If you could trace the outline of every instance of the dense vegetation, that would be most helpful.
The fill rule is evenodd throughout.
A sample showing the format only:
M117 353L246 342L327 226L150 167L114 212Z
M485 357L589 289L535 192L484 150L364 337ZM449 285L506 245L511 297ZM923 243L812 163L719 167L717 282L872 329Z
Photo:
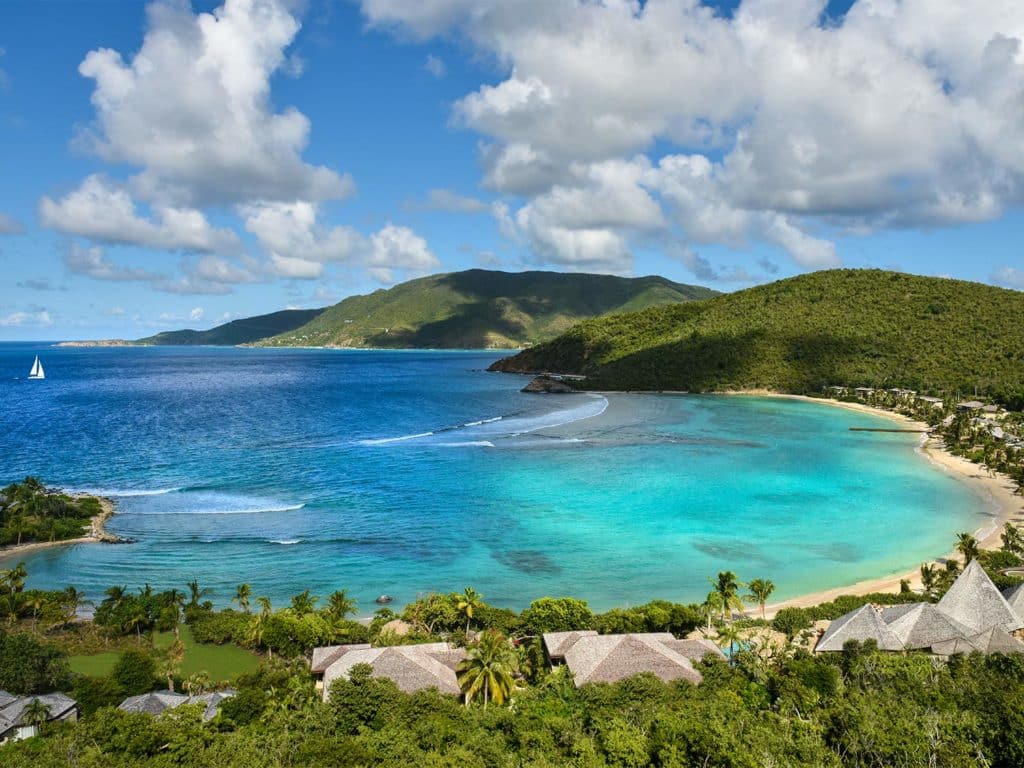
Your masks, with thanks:
M189 330L167 331L137 340L135 344L150 345L215 345L232 346L252 343L264 338L291 331L307 323L322 313L325 309L312 309L308 310L284 310L268 314L235 320L204 331Z
M508 273L496 271L470 270L416 279L372 294L347 298L302 327L260 343L275 346L323 346L405 348L515 348L551 339L581 320L611 312L625 312L712 296L716 293L708 289L675 283L659 277L626 278L604 275L539 272Z
M587 389L715 391L760 388L800 393L818 392L826 385L909 387L920 391L987 394L999 399L1013 399L1024 391L1024 293L975 283L874 270L837 270L812 273L694 303L672 305L585 321L557 339L493 364L492 370L520 372L547 371L587 375Z
M91 497L72 497L62 493L50 492L35 478L29 477L19 483L14 483L0 490L0 546L15 545L31 542L45 542L65 540L81 537L87 533L91 518L100 514L102 510L98 499Z

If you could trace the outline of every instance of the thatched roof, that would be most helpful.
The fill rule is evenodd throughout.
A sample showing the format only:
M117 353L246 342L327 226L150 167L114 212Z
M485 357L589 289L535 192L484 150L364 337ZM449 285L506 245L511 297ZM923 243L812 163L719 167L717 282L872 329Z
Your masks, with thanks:
M882 613L883 620L907 649L923 649L932 647L935 643L964 638L976 631L940 611L932 603L913 603L884 609Z
M971 561L937 605L938 609L952 618L978 633L996 627L1011 632L1022 627L1024 623L989 578L977 561Z
M665 681L684 679L698 685L703 678L694 668L690 659L667 646L665 642L674 642L675 638L667 633L652 634L602 635L588 635L578 638L565 654L565 661L574 678L577 687L593 682L614 682L643 673L651 673Z
M694 638L692 639L674 639L670 641L665 641L664 645L692 661L699 661L707 657L723 660L727 658L721 649L711 640L704 638Z
M351 650L367 649L371 647L367 642L363 644L350 644L320 647L314 649L312 654L311 667L311 672L315 675L323 674L327 668L345 653Z
M355 665L366 664L372 668L372 677L391 679L402 690L409 693L424 689L435 688L442 692L456 695L461 693L453 667L466 656L464 649L453 649L445 643L433 643L421 645L397 646L353 650L344 654L326 669L324 676L324 698L328 698L331 683L340 677L347 677Z
M1024 653L1024 643L1020 640L999 628L991 628L985 631L966 638L956 639L936 644L932 646L933 653L945 656L957 653L965 653L980 652L985 654L998 653Z
M873 639L880 650L901 650L904 644L885 623L879 611L869 604L867 604L838 618L832 622L815 647L815 652L841 652L844 644L851 640L862 642Z
M547 633L543 634L543 642L549 658L553 661L559 661L564 660L566 651L573 646L580 637L595 636L599 633L593 630L579 630L574 631Z

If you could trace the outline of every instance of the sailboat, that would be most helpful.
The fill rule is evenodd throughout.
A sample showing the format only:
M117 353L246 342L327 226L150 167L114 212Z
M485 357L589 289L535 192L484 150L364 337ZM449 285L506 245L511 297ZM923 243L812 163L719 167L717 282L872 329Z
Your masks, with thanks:
M45 379L45 372L38 356L37 355L28 377L29 379L40 380Z

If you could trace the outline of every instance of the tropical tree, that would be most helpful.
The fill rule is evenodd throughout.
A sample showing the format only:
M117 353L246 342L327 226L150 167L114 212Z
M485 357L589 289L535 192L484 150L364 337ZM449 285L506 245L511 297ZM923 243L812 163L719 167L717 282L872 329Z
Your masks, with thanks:
M728 642L729 654L729 660L731 664L735 662L734 658L736 646L743 641L742 631L733 624L727 624L720 629L718 641L719 645L724 642Z
M212 588L201 588L197 579L193 578L187 585L190 595L188 606L190 608L198 608L202 599L213 594Z
M250 645L257 648L262 646L264 634L270 619L273 614L271 602L266 596L261 596L257 599L257 603L260 607L261 611L252 618L248 630L246 640ZM272 649L268 649L270 658L274 658Z
M716 591L712 591L707 596L705 600L701 605L701 610L707 621L707 634L711 634L712 619L723 611L723 606L720 594Z
M775 589L774 583L770 580L757 578L750 581L747 586L750 591L748 599L757 602L760 608L762 619L765 617L766 604Z
M518 670L518 656L503 634L497 631L492 630L483 633L477 642L468 648L466 658L457 665L458 681L467 706L478 696L482 696L484 709L492 699L497 704L502 704L509 699L515 689L515 676Z
M725 620L728 612L734 610L743 611L743 604L738 595L738 591L741 585L737 578L736 574L731 571L718 572L717 579L708 579L721 599L722 619Z
M356 600L348 596L345 589L334 591L328 598L327 607L327 612L333 617L338 620L345 620L348 616L356 613L357 607Z
M110 602L113 609L117 609L124 602L127 597L127 586L112 586L106 589L104 593Z
M124 620L124 630L129 632L133 630L136 632L138 641L141 643L141 633L143 625L147 622L148 616L145 607L141 602L135 601L129 607Z
M252 589L251 585L247 583L243 583L236 586L236 593L234 598L232 598L232 602L237 603L241 611L246 614L250 613L250 598L252 594Z
M291 610L300 616L315 612L316 604L319 598L311 593L308 588L301 593L296 595L291 598Z
M160 666L160 673L166 678L169 691L174 692L174 677L177 673L185 655L185 648L184 643L177 636L168 648L164 659Z
M462 613L466 618L466 633L468 634L470 630L470 624L475 612L483 605L483 596L477 592L471 587L466 587L464 591L458 598L456 606L458 611Z
M979 555L979 546L975 537L971 534L967 532L957 533L957 544L956 549L963 557L965 566Z
M183 683L183 687L190 696L201 695L206 689L210 687L211 681L209 675L205 672L197 672L186 679Z
M920 566L920 573L923 591L926 597L931 597L933 594L937 585L939 577L938 566L934 564L925 563Z
M12 596L21 593L24 589L25 581L27 578L28 573L24 562L19 562L14 568L0 572L0 580Z
M23 711L23 718L26 723L36 728L38 734L50 718L50 707L38 698L33 698Z
M1024 536L1018 528L1010 522L1006 522L1001 536L1002 542L1002 549L1013 554L1020 555L1024 550Z

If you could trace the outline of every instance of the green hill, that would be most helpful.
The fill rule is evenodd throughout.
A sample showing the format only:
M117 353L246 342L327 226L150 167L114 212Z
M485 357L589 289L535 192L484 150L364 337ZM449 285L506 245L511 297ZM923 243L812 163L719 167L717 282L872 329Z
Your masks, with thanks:
M323 346L405 348L517 348L553 338L581 320L612 312L625 312L715 296L714 290L675 283L660 277L625 278L605 275L540 272L507 273L498 271L470 270L416 279L372 294L347 298L303 326L260 342L269 346Z
M830 384L883 387L901 386L924 390L1001 395L1024 392L1024 293L968 282L873 270L837 270L812 273L694 303L653 308L640 312L585 321L557 339L493 364L492 370L516 372L546 371L587 375L586 388L609 389L714 391L761 388L793 392L812 392Z
M293 330L312 320L324 311L324 309L312 309L310 310L285 310L269 314L235 320L205 331L185 330L163 332L135 341L141 345L218 345L231 346L252 343L269 336Z

